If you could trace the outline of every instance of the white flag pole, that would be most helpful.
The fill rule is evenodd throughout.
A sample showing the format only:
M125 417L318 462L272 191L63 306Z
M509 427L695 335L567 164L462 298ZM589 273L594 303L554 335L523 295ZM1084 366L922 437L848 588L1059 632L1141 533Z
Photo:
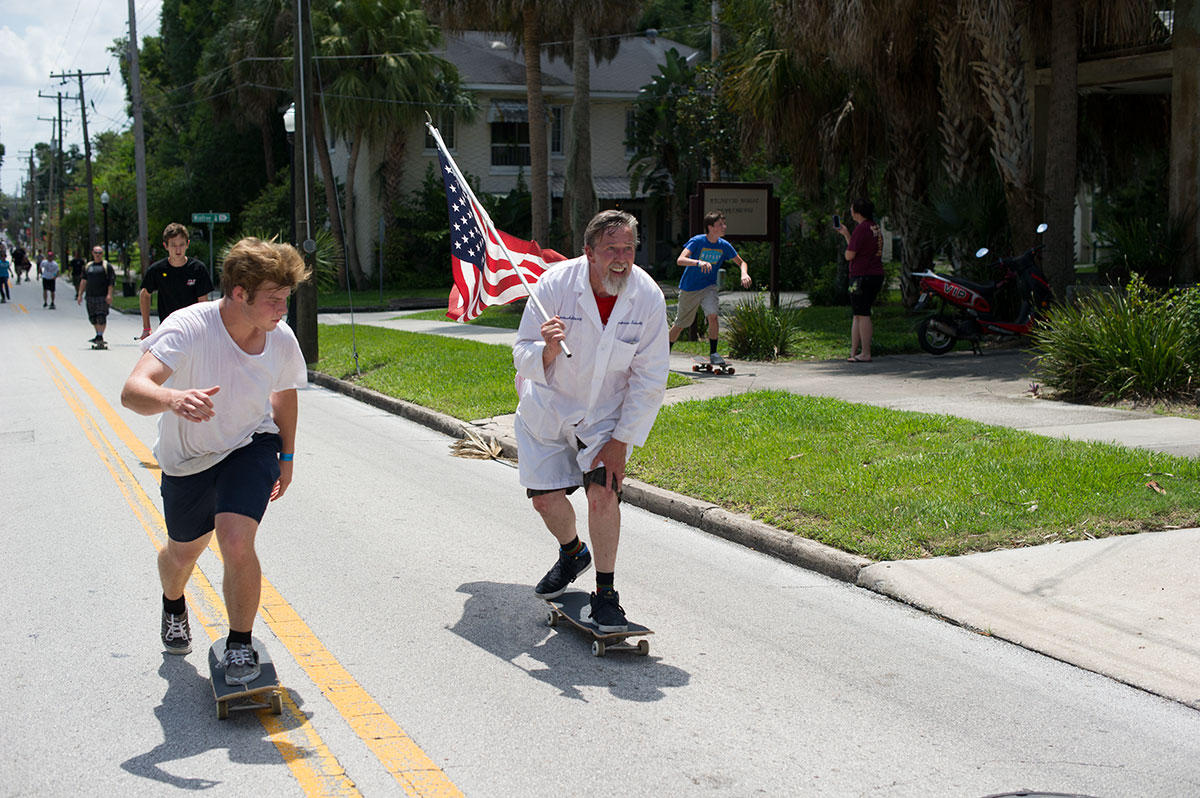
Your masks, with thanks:
M552 317L533 293L531 287L513 255L508 249L483 205L474 194L469 184L458 168L456 163L445 146L438 130L432 123L432 116L426 111L427 120L426 126L437 146L478 212L492 238L497 242L512 266L514 271L524 286L531 300L546 322ZM572 355L564 339L561 343L562 351L569 359ZM487 236L485 234L485 253Z

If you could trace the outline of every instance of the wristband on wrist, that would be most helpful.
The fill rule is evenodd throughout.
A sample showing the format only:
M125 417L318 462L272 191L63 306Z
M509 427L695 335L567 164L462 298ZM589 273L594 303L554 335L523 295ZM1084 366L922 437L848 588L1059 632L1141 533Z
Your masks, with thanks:
M279 460L282 462L292 462L294 458L294 453L281 453L279 456Z
M147 332L151 331L151 327L144 327L143 330L143 332Z

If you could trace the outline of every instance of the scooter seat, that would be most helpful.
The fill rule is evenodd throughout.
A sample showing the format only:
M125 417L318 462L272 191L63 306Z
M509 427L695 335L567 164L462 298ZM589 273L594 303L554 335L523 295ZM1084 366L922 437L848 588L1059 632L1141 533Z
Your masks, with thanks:
M984 295L990 295L996 288L995 283L984 283L976 282L961 278L955 277L952 281L968 289Z

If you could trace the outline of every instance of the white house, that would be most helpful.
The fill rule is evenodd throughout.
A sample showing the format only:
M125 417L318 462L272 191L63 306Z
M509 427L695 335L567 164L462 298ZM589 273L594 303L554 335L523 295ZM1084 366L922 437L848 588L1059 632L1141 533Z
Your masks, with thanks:
M459 168L478 180L483 193L505 194L514 188L521 170L528 185L530 156L523 52L509 44L504 34L474 31L448 35L442 56L456 65L463 87L474 94L480 111L473 123L456 123L450 118L435 121ZM619 207L638 216L642 243L637 262L646 263L673 256L680 242L672 239L665 213L652 213L645 199L631 192L628 169L631 153L625 146L626 131L639 90L653 79L672 47L687 58L697 51L672 40L633 35L623 40L614 60L591 65L591 129L593 182L600 209ZM573 74L567 62L542 55L542 65L547 129L552 221L560 216L567 156L571 144L570 117L573 101ZM356 176L356 234L360 260L367 272L374 272L383 200L381 170L382 146L369 142L364 146ZM413 126L409 135L404 172L404 192L414 192L425 175L427 164L437 165L436 151L422 124ZM340 141L331 152L335 174L345 175L347 152Z

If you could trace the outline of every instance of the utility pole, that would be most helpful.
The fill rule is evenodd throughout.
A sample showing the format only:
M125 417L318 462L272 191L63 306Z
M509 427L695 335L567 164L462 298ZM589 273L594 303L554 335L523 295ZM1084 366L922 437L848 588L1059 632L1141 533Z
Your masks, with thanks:
M296 12L294 74L295 86L295 129L293 170L300 169L300 181L296 185L293 216L296 220L296 233L306 265L312 270L314 276L297 287L294 301L296 308L296 335L306 363L315 363L318 358L315 261L316 244L312 223L312 187L311 78L310 61L313 48L310 0L295 0Z
M48 183L48 204L47 221L51 230L47 246L48 250L53 251L53 212L55 193L57 182L57 166L58 158L56 154L57 141L55 137L56 133L55 124L59 119L53 118L37 117L41 121L48 121L52 123L52 132L50 144L50 171ZM59 107L61 110L61 93L57 95L59 99ZM48 97L51 95L44 95L39 92L39 97Z
M85 151L85 161L88 204L88 249L89 253L95 242L96 229L94 207L94 198L90 144L88 135L86 107L83 80L84 76L106 76L110 73L107 69L103 72L84 73L80 70L76 71L75 75L78 81L82 128ZM51 73L50 78L60 78L65 82L70 75L64 72L58 75Z
M144 275L148 267L150 254L148 233L147 190L142 100L138 59L138 41L136 31L136 12L134 0L128 1L129 24L129 62L131 98L134 112L135 156L138 220L138 239L140 259L139 274Z

